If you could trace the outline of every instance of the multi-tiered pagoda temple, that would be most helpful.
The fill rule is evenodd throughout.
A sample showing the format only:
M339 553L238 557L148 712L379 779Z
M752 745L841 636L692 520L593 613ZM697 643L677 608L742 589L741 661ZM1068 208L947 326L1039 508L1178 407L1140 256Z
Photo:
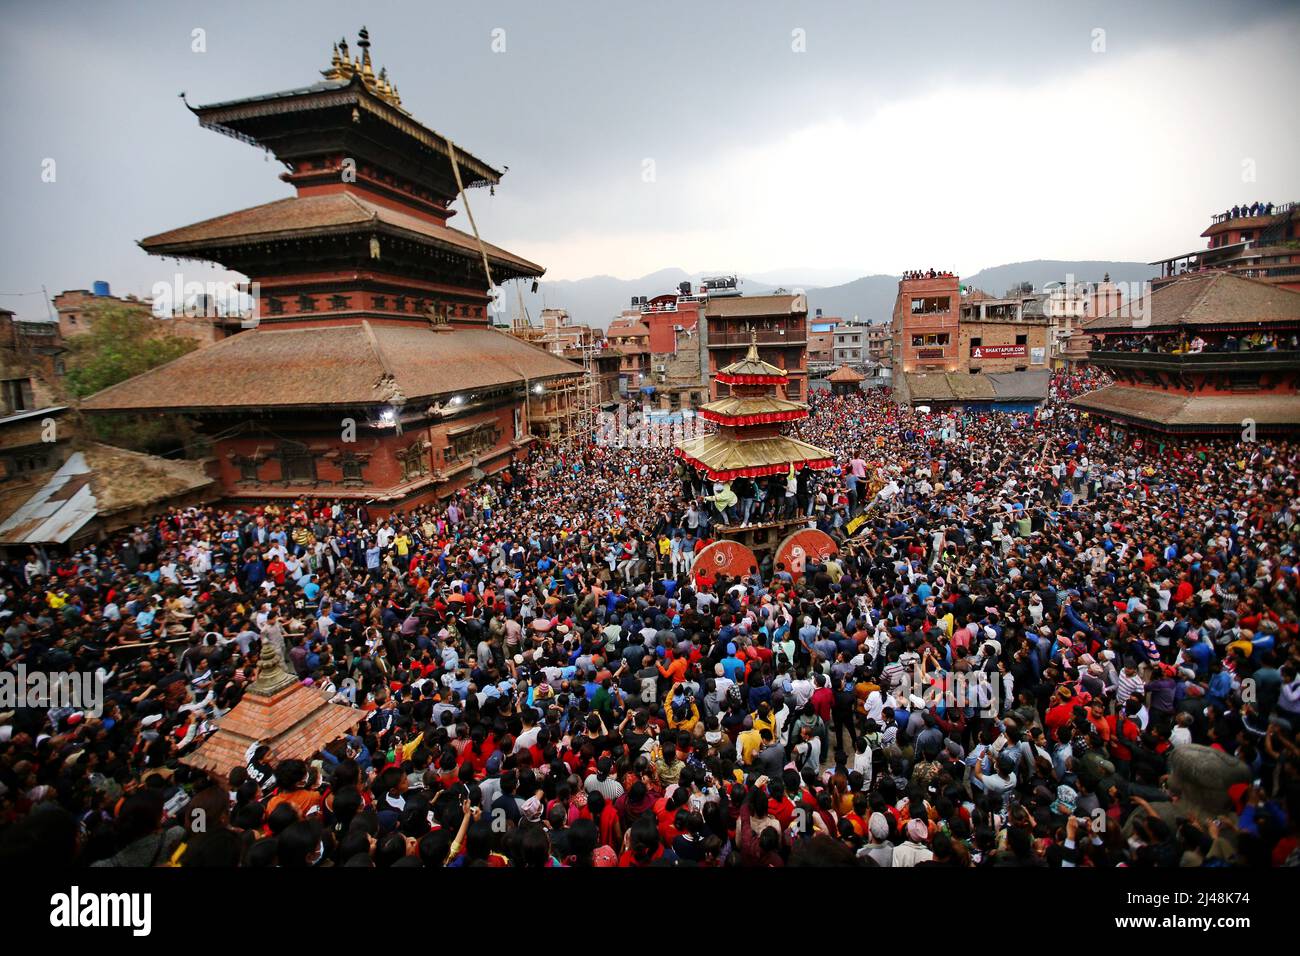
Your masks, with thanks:
M1256 434L1294 434L1300 430L1300 293L1225 270L1193 272L1160 284L1137 301L1087 321L1075 334L1088 340L1087 361L1108 371L1115 383L1073 398L1069 403L1108 425L1115 438L1125 440L1143 433L1215 435L1253 439Z
M708 480L728 484L738 478L762 479L807 470L823 470L833 466L832 453L782 433L785 424L808 417L808 405L778 397L777 388L787 385L786 371L760 359L755 337L745 357L718 371L715 380L730 387L730 395L701 406L697 415L718 425L718 431L680 443L674 453ZM793 526L807 526L810 520L804 515L745 525L720 525L719 534L756 552L779 551L782 533ZM735 557L727 559L734 574Z
M145 238L139 245L153 255L214 262L249 277L257 298L257 326L92 396L82 407L89 413L182 412L197 418L212 437L223 490L228 497L255 501L308 494L368 501L379 511L443 496L480 474L501 469L528 440L527 398L550 380L581 374L581 368L490 326L490 287L506 280L541 276L542 267L448 225L452 203L474 187L496 186L502 174L410 116L385 70L374 71L365 29L353 56L345 40L336 46L323 80L304 88L192 108L202 126L267 149L285 167L281 177L296 195Z

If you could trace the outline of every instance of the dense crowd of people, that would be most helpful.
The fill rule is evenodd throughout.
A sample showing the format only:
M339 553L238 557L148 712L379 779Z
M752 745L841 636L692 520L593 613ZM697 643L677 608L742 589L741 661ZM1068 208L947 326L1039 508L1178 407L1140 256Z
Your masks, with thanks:
M1094 336L1092 346L1094 351L1135 353L1184 354L1295 351L1300 348L1300 334L1260 331L1237 333L1230 332L1207 332L1205 336L1198 334L1176 333Z
M0 858L8 865L315 867L984 866L1293 866L1300 862L1300 661L1296 604L1300 445L1262 437L1254 444L1121 435L1064 401L1106 381L1089 370L1055 376L1049 400L1033 414L904 410L879 393L811 396L812 416L790 431L832 452L833 469L728 487L703 482L666 449L544 445L448 500L380 517L354 502L308 499L267 507L175 509L130 532L65 555L34 553L0 567L4 670L95 674L103 707L21 706L0 715ZM265 650L297 679L357 711L356 727L303 760L258 744L218 783L184 763L248 692ZM833 535L840 553L797 574L770 558L738 580L690 567L720 522L794 519Z

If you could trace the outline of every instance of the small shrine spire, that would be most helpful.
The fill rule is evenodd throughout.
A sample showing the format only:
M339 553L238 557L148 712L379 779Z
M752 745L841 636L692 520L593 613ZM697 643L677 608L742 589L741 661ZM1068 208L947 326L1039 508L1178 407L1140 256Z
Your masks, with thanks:
M271 696L283 689L297 683L297 679L285 670L281 656L274 644L268 638L263 638L256 679L249 689L253 693L265 696Z

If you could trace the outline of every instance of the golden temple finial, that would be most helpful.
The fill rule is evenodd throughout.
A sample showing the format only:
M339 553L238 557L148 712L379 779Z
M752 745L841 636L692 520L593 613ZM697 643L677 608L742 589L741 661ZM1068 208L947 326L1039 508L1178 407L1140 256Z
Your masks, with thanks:
M363 25L358 35L358 45L362 51L361 67L365 75L369 77L373 75L370 53L370 43L368 29Z
M345 36L333 44L329 68L320 72L329 81L347 81L357 76L366 89L394 107L401 108L401 100L397 88L388 75L386 67L375 73L370 53L370 36L367 28L363 26L359 32L357 43L361 54L352 56Z
M352 72L351 65L349 60L346 39L342 39L333 44L330 67L320 72L328 80L343 80L349 78Z
M751 339L746 359L750 361L759 361L758 347L756 330L751 325L750 330Z

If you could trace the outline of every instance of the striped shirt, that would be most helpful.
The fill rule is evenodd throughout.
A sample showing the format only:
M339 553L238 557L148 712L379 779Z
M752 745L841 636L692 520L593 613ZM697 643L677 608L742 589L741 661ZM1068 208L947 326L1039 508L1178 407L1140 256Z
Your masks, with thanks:
M1131 677L1122 671L1118 677L1116 686L1117 690L1117 702L1121 705L1125 704L1129 698L1135 696L1141 699L1144 694L1145 685L1140 676L1135 675Z

